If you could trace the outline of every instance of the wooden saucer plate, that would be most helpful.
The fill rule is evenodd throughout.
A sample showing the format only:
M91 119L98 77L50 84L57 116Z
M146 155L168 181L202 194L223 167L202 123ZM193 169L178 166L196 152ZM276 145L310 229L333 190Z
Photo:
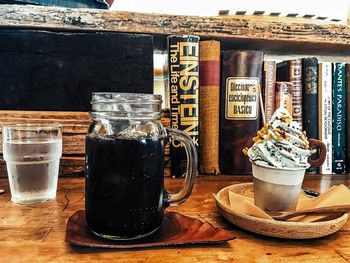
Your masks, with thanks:
M229 191L246 196L251 197L254 195L252 183L244 183L229 186L222 189L216 194L216 201L219 212L224 218L233 224L248 231L267 236L289 239L309 239L323 237L336 232L341 229L348 219L348 214L346 213L339 217L334 219L320 222L296 222L280 221L258 218L256 217L238 213L234 211L230 208L228 195Z

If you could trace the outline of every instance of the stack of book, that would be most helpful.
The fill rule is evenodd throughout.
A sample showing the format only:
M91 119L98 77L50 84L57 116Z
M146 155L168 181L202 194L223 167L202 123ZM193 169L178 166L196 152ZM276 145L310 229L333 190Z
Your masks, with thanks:
M345 134L350 131L350 122L346 122L346 114L350 114L350 105L346 99L350 94L350 64L334 62L322 62L316 57L311 57L282 61L265 60L262 51L242 50L226 50L220 51L220 42L215 40L207 41L199 41L200 53L196 56L190 57L186 52L194 52L197 48L194 43L195 36L172 37L169 43L169 71L171 126L188 132L190 127L199 127L199 134L189 133L198 147L199 159L199 170L201 174L247 174L251 173L249 161L241 152L242 148L252 145L251 139L264 122L268 122L277 107L285 107L306 133L309 138L318 139L325 143L327 150L326 162L319 168L314 167L308 168L309 173L331 174L349 172L349 164L350 144ZM190 59L186 64L189 68L181 68L173 62L181 62L181 54L172 60L174 46L180 49L186 45L192 47L183 51L183 58ZM172 165L178 168L182 163L172 154ZM179 173L173 170L172 175L176 177L181 177L183 172ZM198 76L199 71L199 81L193 77ZM191 98L187 92L191 89ZM188 98L182 101L178 98ZM318 158L315 153L312 158ZM263 115L261 109L265 110Z
M326 144L327 152L325 163L318 169L313 167L308 170L311 173L331 174L334 173L344 173L348 172L349 167L346 155L350 150L346 143L346 115L349 111L349 107L346 99L347 95L346 93L348 81L346 77L350 66L343 63L320 62L317 57L310 57L285 61L277 63L274 61L264 61L265 78L264 85L264 90L265 114L269 118L274 109L280 105L282 100L291 113L294 119L300 123L309 138L319 139ZM291 86L282 91L280 83Z

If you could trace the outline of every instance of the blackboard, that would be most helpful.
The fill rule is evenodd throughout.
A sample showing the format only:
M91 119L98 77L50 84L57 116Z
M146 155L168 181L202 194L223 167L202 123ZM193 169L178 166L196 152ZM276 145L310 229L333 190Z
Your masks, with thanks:
M56 32L32 30L0 29L0 110L44 110L67 111L86 111L90 110L91 93L97 91L153 93L153 39L152 35L103 32Z

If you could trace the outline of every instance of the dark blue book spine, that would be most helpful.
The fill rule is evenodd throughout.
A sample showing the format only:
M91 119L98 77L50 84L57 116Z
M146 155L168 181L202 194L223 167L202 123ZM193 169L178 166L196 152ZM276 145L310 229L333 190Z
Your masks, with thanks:
M318 85L318 59L315 57L311 57L302 59L302 66L303 70L302 75L303 81L303 85L302 89L303 93L302 105L303 107L303 127L307 134L308 138L318 139L319 130L318 111L318 92L319 94ZM315 167L311 167L306 171L309 173L317 173L319 168ZM317 159L317 154L314 154L312 158Z
M334 63L333 66L333 139L333 161L332 159L333 172L337 173L337 174L346 172L346 167L345 138L345 132L346 128L345 117L346 100L345 83L345 63Z
M346 75L346 103L347 101L346 106L346 134L350 135L350 119L349 121L350 115L350 100L349 102L350 94L350 64L347 63L345 67ZM350 171L350 146L350 136L346 136L346 147L345 145L346 153L346 168L348 174Z

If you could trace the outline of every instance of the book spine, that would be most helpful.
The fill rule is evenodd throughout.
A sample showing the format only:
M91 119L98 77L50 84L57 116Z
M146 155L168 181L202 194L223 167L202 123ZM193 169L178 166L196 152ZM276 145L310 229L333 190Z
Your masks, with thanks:
M219 113L220 91L220 41L209 40L211 41L200 41L200 84L199 99L200 111L199 115L200 119L199 147L199 170L200 174L219 174Z
M220 105L220 131L219 156L220 174L251 174L251 164L246 156L243 155L242 148L252 145L252 140L260 126L259 89L260 91L262 76L263 52L257 51L232 50L222 52L222 69Z
M282 107L288 110L289 113L293 112L292 111L292 83L288 82L277 81L275 85L276 93L276 98L275 105L276 103L276 108L278 108Z
M341 174L346 172L345 139L345 109L346 105L345 96L346 98L345 89L345 63L334 63L333 66L333 144L333 154L332 167L334 173Z
M326 159L324 163L320 168L320 174L332 174L332 63L324 62L319 64L319 118L319 138L326 146Z
M318 118L318 58L314 57L302 59L302 65L303 73L302 72L303 81L303 126L308 138L318 139L319 135ZM318 167L311 167L306 171L309 173L318 173ZM318 157L317 153L316 153L311 156L315 161Z
M189 135L198 149L199 131L199 108L198 103L199 73L199 37L195 36L169 36L168 39L169 65L169 80L170 92L171 114L171 127L182 131ZM186 171L187 163L187 157L184 149L180 142L176 140L172 140L171 147L171 174L175 177L183 177Z
M302 116L303 118L302 111L302 64L300 59L295 60L291 60L282 62L277 64L277 81L287 81L292 83L292 87L293 97L292 95L293 103L292 110L291 114L294 120L299 123L299 124L302 129Z
M346 163L347 173L349 173L350 171L350 135L349 137L350 131L350 86L350 64L346 64L345 66L346 74L346 135L347 133L346 140Z
M296 59L298 60L291 60L290 63L290 77L289 81L292 82L293 92L292 100L293 102L292 116L294 120L300 124L301 128L303 127L302 124L303 117L302 110L302 64L300 59Z
M276 62L274 61L264 61L263 72L263 83L264 89L263 87L264 95L264 104L266 120L269 121L273 114L275 110L275 94L276 72Z

